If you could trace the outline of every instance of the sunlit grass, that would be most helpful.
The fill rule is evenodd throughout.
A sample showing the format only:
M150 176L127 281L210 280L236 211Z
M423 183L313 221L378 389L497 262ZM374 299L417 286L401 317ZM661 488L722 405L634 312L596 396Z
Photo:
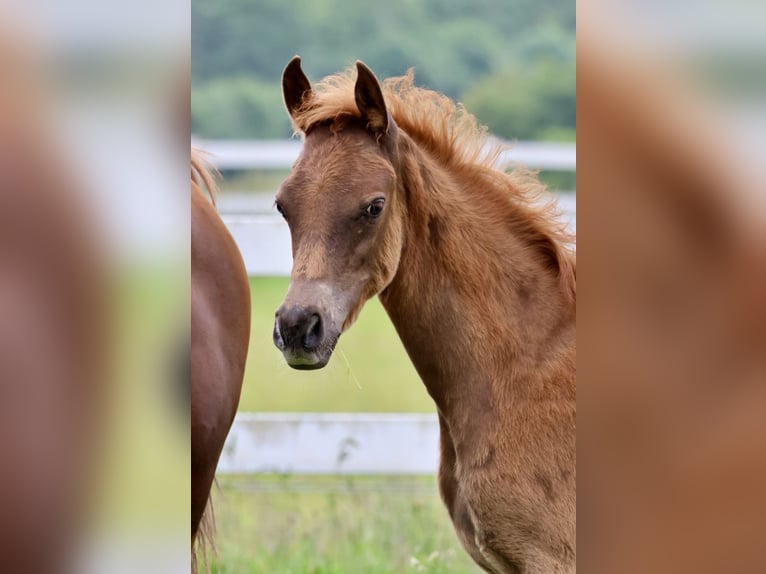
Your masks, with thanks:
M215 572L222 574L300 574L339 574L358 573L373 574L413 572L436 574L469 574L480 571L460 547L446 511L438 497L434 477L281 477L273 476L220 477L221 488L215 496L218 548Z

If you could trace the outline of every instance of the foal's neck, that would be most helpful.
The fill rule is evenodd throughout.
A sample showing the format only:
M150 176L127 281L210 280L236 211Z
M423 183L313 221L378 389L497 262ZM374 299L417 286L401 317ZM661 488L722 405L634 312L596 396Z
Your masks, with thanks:
M448 415L458 403L462 412L468 403L479 409L491 408L498 395L536 395L559 392L554 389L541 389L541 370L550 369L557 355L574 356L574 305L564 294L556 271L531 254L537 246L530 243L529 237L515 232L508 213L510 198L499 189L483 189L474 182L471 189L468 176L452 175L421 151L414 149L403 157L400 169L400 192L406 203L404 246L396 276L380 297L425 385L442 413ZM545 379L557 378L551 371Z

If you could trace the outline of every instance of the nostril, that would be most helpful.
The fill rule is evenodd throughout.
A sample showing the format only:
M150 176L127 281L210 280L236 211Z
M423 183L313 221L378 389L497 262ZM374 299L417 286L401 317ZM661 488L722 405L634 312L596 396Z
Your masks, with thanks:
M305 332L302 343L305 350L312 351L316 349L321 343L323 336L323 326L321 316L315 313L311 315L306 324Z
M273 341L275 345L280 351L284 350L284 342L280 331L278 314L276 315L273 330Z

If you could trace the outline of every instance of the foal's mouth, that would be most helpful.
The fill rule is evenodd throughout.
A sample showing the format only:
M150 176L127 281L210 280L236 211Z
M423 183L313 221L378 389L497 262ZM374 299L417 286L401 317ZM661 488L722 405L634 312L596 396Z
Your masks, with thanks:
M329 357L325 358L293 356L292 357L288 356L288 353L282 353L288 365L292 368L298 370L316 370L325 367L329 361Z
M285 353L285 360L290 367L297 370L315 370L323 368L327 363L327 361L323 361L315 358L295 357L289 357Z
M304 349L298 349L284 348L280 349L287 364L292 368L298 370L316 370L325 367L328 363L332 355L337 340L333 340L333 342L320 350L312 351L307 351Z

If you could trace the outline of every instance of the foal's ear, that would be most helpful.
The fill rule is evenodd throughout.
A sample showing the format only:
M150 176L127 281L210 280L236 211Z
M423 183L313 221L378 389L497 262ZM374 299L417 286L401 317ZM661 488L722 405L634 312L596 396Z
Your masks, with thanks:
M282 85L284 101L288 111L291 117L295 118L295 113L300 107L303 101L311 95L311 85L301 68L301 58L296 55L290 61L284 70L282 77Z
M388 114L381 88L373 72L362 61L356 61L357 77L355 87L355 98L356 104L367 127L377 138L387 134L389 123Z

